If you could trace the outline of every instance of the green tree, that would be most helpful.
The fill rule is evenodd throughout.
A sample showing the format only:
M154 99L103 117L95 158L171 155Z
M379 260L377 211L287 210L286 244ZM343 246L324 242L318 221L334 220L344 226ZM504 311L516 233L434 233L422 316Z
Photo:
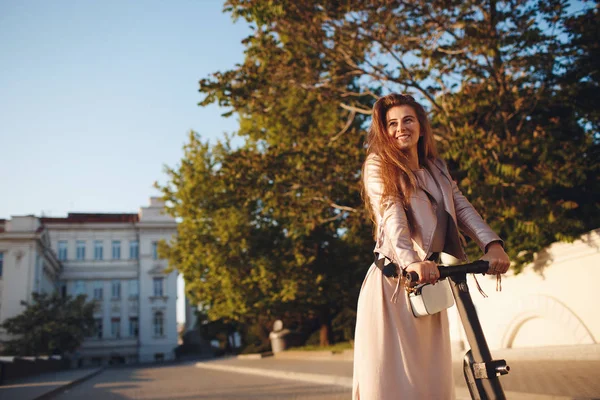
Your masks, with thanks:
M50 294L33 292L31 303L22 302L26 307L22 313L3 322L2 327L6 332L15 337L3 343L4 347L3 353L8 355L31 356L71 353L79 347L85 337L89 336L94 332L93 303L85 301L85 296L81 295L74 298L68 296L64 298L57 292Z
M600 45L597 39L600 34L600 11L595 0L596 7L573 15L566 19L565 25L569 40L566 45L566 54L563 65L566 72L561 77L561 98L557 99L577 123L585 129L584 137L589 143L586 149L579 154L579 163L585 164L583 176L579 180L580 185L573 185L571 198L579 207L572 212L574 218L589 217L583 218L584 230L594 229L598 227L598 193L600 193L600 110L597 105L600 101Z
M242 145L234 150L227 141L211 147L192 132L179 167L167 168L169 183L159 187L168 203L170 212L181 221L177 239L162 248L172 265L183 273L191 299L206 306L209 318L251 323L259 320L319 318L322 345L329 341L332 315L351 315L373 246L370 225L360 198L360 167L364 158L364 139L372 102L387 91L412 92L429 108L439 146L462 190L504 239L517 269L533 259L534 254L556 240L572 239L581 232L598 226L600 215L593 190L598 187L598 130L593 107L584 107L568 100L595 70L587 62L597 47L581 44L590 38L566 13L567 1L459 1L455 0L413 1L293 1L229 0L224 9L251 24L253 32L245 41L245 61L231 70L218 72L200 81L201 106L217 103L239 118ZM337 318L335 332L349 332Z
M582 187L597 184L597 122L590 130L580 118L582 107L564 101L582 81L565 79L567 74L596 73L595 63L585 63L594 50L593 42L585 41L566 12L570 3L560 0L542 1L520 0L503 2L491 1L347 1L341 2L230 0L226 8L237 18L243 18L256 28L247 41L246 62L235 69L201 81L201 91L208 94L203 104L216 101L244 115L254 116L269 113L279 97L287 97L287 93L279 90L287 85L322 94L321 107L336 105L351 113L370 114L368 105L383 91L411 91L430 108L437 140L462 189L507 242L507 248L518 269L533 259L534 254L556 240L570 240L599 223L598 203L593 197L577 195ZM564 67L573 59L582 60L574 69Z
M173 266L183 273L188 294L193 302L205 305L208 318L214 321L221 319L253 324L260 320L270 326L275 319L294 321L315 317L321 320L324 344L330 337L329 327L331 315L344 305L352 307L352 292L356 292L360 277L353 273L353 257L343 257L344 246L337 231L344 218L334 200L323 198L320 191L331 179L327 178L333 158L302 160L301 150L283 146L260 150L253 144L234 150L225 145L210 147L192 132L181 165L176 169L166 168L170 178L169 184L160 188L168 201L170 213L180 219L177 239L160 249ZM366 265L369 249L362 252L362 266ZM304 142L293 146L305 148L311 144ZM356 186L355 204L361 204ZM358 157L354 168L360 167Z
M561 86L565 88L566 96L573 105L574 112L586 123L590 125L590 130L595 133L596 143L600 140L599 134L600 130L600 111L596 105L600 99L600 45L597 39L600 34L600 12L597 1L595 1L596 7L587 10L568 17L565 22L566 33L570 39L565 46L566 48L563 66L566 72L562 75L563 81Z

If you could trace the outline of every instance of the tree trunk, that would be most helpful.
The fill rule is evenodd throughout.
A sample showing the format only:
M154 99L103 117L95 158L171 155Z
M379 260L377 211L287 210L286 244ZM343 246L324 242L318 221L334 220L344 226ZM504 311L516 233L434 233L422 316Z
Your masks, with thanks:
M320 345L321 347L328 346L330 345L329 336L329 327L326 323L322 323L321 325L320 332Z
M237 349L235 345L235 333L231 333L233 334L228 334L228 339L230 343L231 351L232 354L237 354Z
M227 331L226 335L225 346L225 354L233 354L233 348L230 336L230 335Z
M329 308L325 308L321 310L319 317L320 329L320 346L322 347L330 345L330 336L331 332L330 325L331 321L330 320Z

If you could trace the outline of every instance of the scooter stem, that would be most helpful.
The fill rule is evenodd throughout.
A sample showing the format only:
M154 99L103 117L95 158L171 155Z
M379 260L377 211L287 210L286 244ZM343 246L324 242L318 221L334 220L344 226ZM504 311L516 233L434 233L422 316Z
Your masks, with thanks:
M498 375L508 373L508 368L504 360L493 360L467 285L466 274L449 277L457 309L461 319L471 350L465 357L465 362L469 364L469 370L464 372L472 399L490 400L495 399L502 400L506 399Z

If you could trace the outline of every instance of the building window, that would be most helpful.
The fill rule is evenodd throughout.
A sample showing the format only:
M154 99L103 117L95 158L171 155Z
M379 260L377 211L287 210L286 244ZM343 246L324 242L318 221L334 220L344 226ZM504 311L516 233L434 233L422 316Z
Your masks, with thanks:
M152 242L152 258L155 260L159 259L158 258L158 242Z
M103 281L96 281L95 283L94 281L94 286L93 299L101 301L103 298Z
M59 241L58 244L58 259L61 261L66 261L67 259L67 250L68 242L66 241Z
M111 321L111 337L116 338L120 338L121 334L120 329L120 318L112 318Z
M130 298L137 298L139 295L139 281L137 280L129 280L128 283L128 293Z
M74 282L74 287L73 294L76 296L81 295L85 295L86 293L85 281L81 280L78 280Z
M153 292L155 297L163 297L164 293L163 288L163 283L164 279L161 277L157 277L153 278Z
M76 259L79 260L85 260L85 241L78 240L77 242L76 240Z
M94 260L103 260L103 242L99 240L95 240L97 241L94 241Z
M135 260L139 259L139 243L136 239L135 241L130 241L130 251L129 258L133 260Z
M121 242L119 241L112 241L112 259L121 259Z
M132 337L137 337L139 333L139 325L138 318L136 317L130 317L129 320L129 336Z
M154 336L159 337L163 336L164 334L164 317L162 312L159 311L154 313L153 323L154 327Z
M120 280L113 280L111 284L112 289L111 291L112 295L112 299L120 299L121 295L121 284Z
M0 277L4 276L3 275L3 265L4 253L2 252L0 252Z
M103 333L103 322L102 318L96 318L95 321L95 335L98 339L102 339Z

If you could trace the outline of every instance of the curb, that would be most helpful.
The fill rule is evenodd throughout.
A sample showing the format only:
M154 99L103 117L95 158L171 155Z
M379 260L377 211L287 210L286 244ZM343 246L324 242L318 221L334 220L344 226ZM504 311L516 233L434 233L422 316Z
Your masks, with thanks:
M353 361L353 349L347 349L341 352L325 351L303 351L287 350L273 354L276 359L288 359L324 361Z
M317 383L341 386L348 388L352 388L352 378L332 375L325 375L287 371L232 366L210 363L197 363L195 367L206 369L257 375L270 377L274 378Z
M547 361L595 361L600 360L600 344L586 344L582 345L549 346L539 347L532 347L501 349L491 349L492 353L496 358L500 358L524 360Z
M304 358L308 357L321 359L322 358L329 358L337 354L330 350L320 350L304 351L300 351L291 349L280 352L275 353L275 357L286 358Z
M39 396L34 398L33 400L46 400L50 399L68 389L76 385L97 375L104 371L105 367L103 367L91 372L90 373L72 381L66 384L53 389Z
M260 359L273 356L273 352L266 352L264 353L259 353L245 354L239 355L238 354L237 359L248 360L253 360Z
M514 348L490 349L492 354L495 359L534 361L596 361L600 360L600 344L585 344L583 345L572 345L554 346ZM272 354L276 359L291 359L306 360L325 361L329 360L336 361L353 361L353 349L347 349L340 353L334 353L331 351L296 351L292 349ZM461 349L455 348L452 353L452 361L462 363L465 354L470 348Z
M273 378L307 382L320 384L341 386L352 390L353 381L351 377L347 377L334 375L324 375L286 371L274 370L263 368L240 367L213 363L207 363L199 362L195 364L197 368L246 374L264 376ZM505 391L506 398L514 400L573 400L573 397L558 396L521 392ZM472 400L467 386L456 386L455 389L456 400Z

